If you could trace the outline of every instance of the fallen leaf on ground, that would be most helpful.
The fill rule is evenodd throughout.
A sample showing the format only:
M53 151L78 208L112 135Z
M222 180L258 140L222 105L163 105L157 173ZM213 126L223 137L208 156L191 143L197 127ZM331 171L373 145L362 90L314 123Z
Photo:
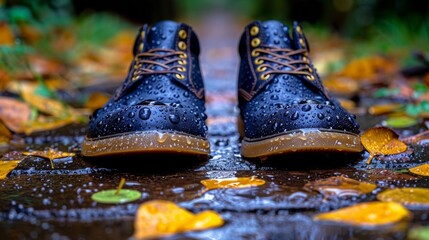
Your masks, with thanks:
M429 207L429 189L423 188L395 188L393 189L389 189L377 194L377 199L381 201L390 202L397 202L403 204L407 206L420 206Z
M413 173L417 175L424 176L428 176L429 178L429 164L425 164L417 166L413 168L411 168L408 170L412 173Z
M412 136L401 138L399 139L402 141L409 144L420 144L422 142L427 142L428 139L429 141L429 130L425 130L427 131L421 132Z
M398 139L399 135L391 129L386 127L374 127L365 131L361 136L361 140L362 144L365 148L370 154L366 164L370 164L372 160L375 156L382 155L396 154L401 153L407 150L407 145Z
M23 133L24 124L30 121L31 115L31 109L29 105L13 98L7 97L0 97L0 120L5 124L7 128L15 132L19 133Z
M91 109L91 110L95 110L102 107L109 101L110 97L109 95L103 93L97 92L95 92L91 94L85 104L85 107Z
M334 93L346 95L355 94L359 92L360 87L358 82L353 80L353 79L335 76L327 79L323 81L325 86L330 92L334 92Z
M407 128L418 124L418 120L415 118L404 116L400 116L402 117L390 117L384 122L386 126L396 128Z
M408 232L407 239L412 240L429 240L429 227L427 226L424 227L422 226L418 227L415 227L413 228Z
M71 115L71 108L66 104L54 99L41 96L37 95L31 88L23 88L26 90L21 91L21 95L24 100L25 101L29 104L34 107L41 112L57 117L67 117Z
M136 190L126 189L122 189L126 181L126 179L125 178L121 178L121 180L117 189L113 189L101 191L93 194L91 197L91 199L97 202L102 203L116 204L117 203L125 203L137 200L141 198L141 194L140 192Z
M390 104L386 104L376 105L369 107L368 112L372 115L381 115L390 113L395 112L399 110L405 106L403 104L391 103Z
M393 74L398 69L395 62L391 60L384 57L378 56L373 56L357 59L355 59L348 64L337 76L348 77L357 80L365 81L373 83L383 80L378 76L382 75L386 75Z
M333 195L341 197L346 196L358 196L362 194L366 194L372 192L376 187L376 185L371 183L363 182L341 176L329 177L331 178L323 179L319 180L305 184L304 188L315 190L327 197Z
M5 179L10 172L17 167L21 160L10 160L6 161L0 160L0 180Z
M317 220L330 221L349 224L359 226L374 226L390 224L398 222L402 220L410 218L411 215L409 211L400 204L392 202L368 202L366 203L362 203L330 212L318 214L314 217L316 221Z
M24 155L29 156L35 156L43 158L49 159L51 164L52 169L54 169L54 167L53 160L56 159L68 157L75 156L75 153L64 152L50 148L48 149L43 151L39 151L23 152Z
M15 42L15 38L11 28L10 28L6 22L2 21L0 23L0 45L8 45L10 46L14 44Z
M4 145L2 144L8 144L12 137L12 134L0 120L0 146Z
M144 238L158 238L187 231L201 230L218 227L224 224L224 222L220 215L213 211L205 211L195 214L187 210L180 207L173 202L161 200L153 200L140 205L136 217L134 227L135 225L135 232L133 237L137 239Z
M260 186L264 184L265 184L265 180L259 179L254 176L250 177L239 177L235 178L215 179L210 179L202 180L201 182L207 189L208 190L220 188L244 188Z
M58 118L52 117L40 116L35 120L27 123L23 128L23 132L27 135L29 135L35 132L44 131L55 129L74 123L79 122L77 118L76 120L76 115L74 116L71 115L65 118Z

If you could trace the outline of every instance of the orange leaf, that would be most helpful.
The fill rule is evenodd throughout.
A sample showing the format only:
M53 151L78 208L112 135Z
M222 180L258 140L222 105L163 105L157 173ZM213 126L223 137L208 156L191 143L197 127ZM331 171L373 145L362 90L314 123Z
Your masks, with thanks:
M243 188L259 186L265 184L265 180L259 179L254 176L251 177L240 177L236 178L214 179L210 179L202 180L201 182L207 189L207 190L219 188Z
M4 124L0 121L0 146L5 143L8 143L12 137L12 133L8 130Z
M315 190L321 193L326 196L335 195L340 196L358 196L362 194L366 194L372 192L377 186L374 184L363 182L341 176L332 177L325 179L319 180L312 182L308 183L303 187L310 189Z
M0 22L0 45L12 45L15 43L15 39L14 35L12 31L9 27L5 22Z
M388 202L369 202L367 203L362 203L330 212L326 213L322 213L315 216L316 220L330 221L343 223L360 226L373 226L390 224L398 222L405 219L409 219L411 215L408 210L398 203Z
M169 235L186 231L199 230L218 227L224 224L223 220L215 211L205 211L195 215L187 210L180 207L173 202L161 200L153 200L140 205L135 220L135 232L133 237L138 239L141 238L158 238Z
M391 103L389 104L384 104L371 106L368 110L368 112L372 115L381 115L391 113L400 110L400 109L405 106L402 104Z
M412 173L413 173L417 175L424 176L428 176L429 178L429 164L425 164L417 166L413 168L411 168L408 170Z
M17 167L21 160L13 160L5 161L1 160L0 163L0 180L5 179L9 173L10 172Z
M365 148L370 154L370 156L367 161L367 164L370 164L372 159L376 156L380 155L397 154L401 153L407 150L406 144L399 140L399 136L392 129L384 127L374 127L369 129L362 134L361 139L362 144Z
M395 188L393 189L389 189L377 194L377 199L381 201L390 202L395 202L403 204L407 206L422 206L429 207L429 189L423 188Z
M55 159L63 158L73 156L75 156L75 154L73 153L64 152L52 149L52 148L47 149L49 150L39 151L23 152L24 155L29 156L35 156L48 159L50 160L52 169L54 168L53 161Z
M24 124L30 120L31 113L31 109L27 104L17 100L13 98L5 97L0 97L0 118L6 126L6 127L15 132L20 133L24 132Z
M95 92L91 94L85 104L85 107L91 109L91 110L95 110L102 107L109 101L110 97L103 93Z

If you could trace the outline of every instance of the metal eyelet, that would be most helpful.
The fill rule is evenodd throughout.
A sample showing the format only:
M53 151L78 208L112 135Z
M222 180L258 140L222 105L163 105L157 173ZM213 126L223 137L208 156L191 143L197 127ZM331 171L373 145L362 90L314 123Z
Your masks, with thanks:
M304 41L301 37L299 40L299 44L303 47L305 47L306 46Z
M187 70L185 68L181 67L180 67L176 69L180 72L184 72Z
M306 77L308 80L313 81L315 79L313 75L307 75Z
M256 70L259 72L262 72L266 70L267 68L264 66L258 66Z
M145 31L142 31L140 35L142 40L144 40L145 36Z
M254 62L255 64L259 65L265 62L263 61L265 60L259 59L261 58L256 58Z
M309 59L305 56L303 56L302 59L304 62L309 63Z
M313 73L313 69L311 68L309 68L309 72L312 73Z
M187 61L185 60L180 60L177 62L181 65L186 65L187 63Z
M299 26L298 27L297 25L296 30L299 34L302 34L302 28Z
M261 80L267 80L270 76L270 74L262 74L261 76Z
M185 53L181 53L179 56L180 58L185 59L187 58L187 54Z
M187 32L186 31L182 29L183 30L180 30L178 34L180 39L186 39L187 35Z
M259 56L259 54L258 49L254 49L251 53L252 56L255 57Z
M143 51L144 45L142 42L139 46L138 51L141 52Z
M182 74L175 74L175 77L179 79L180 80L182 80L186 77Z
M185 42L181 41L178 43L178 45L179 49L184 50L186 50L187 47Z
M134 81L138 80L141 76L139 75L135 76L133 76L131 80Z
M258 38L254 38L253 40L252 38L251 45L253 47L258 47L260 44L260 39Z
M251 37L252 36L256 36L259 32L259 27L257 26L253 26L250 30Z

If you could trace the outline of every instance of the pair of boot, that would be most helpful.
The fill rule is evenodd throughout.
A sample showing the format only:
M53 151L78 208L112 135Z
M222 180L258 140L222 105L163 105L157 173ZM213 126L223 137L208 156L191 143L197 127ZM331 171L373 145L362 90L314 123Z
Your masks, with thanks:
M309 57L309 45L300 25L294 23L290 34L288 26L276 21L254 21L245 28L239 43L239 52L241 59L238 81L238 95L240 114L238 121L239 130L242 135L242 155L249 158L270 156L293 152L327 151L362 152L359 135L359 127L354 116L341 107L338 101L330 96L325 89ZM172 21L164 21L151 26L144 25L140 30L133 49L134 58L125 81L105 106L93 113L89 125L89 130L82 146L82 155L89 157L128 154L153 153L177 153L197 155L209 155L210 145L207 139L208 129L206 123L204 86L198 58L200 51L198 38L190 26Z

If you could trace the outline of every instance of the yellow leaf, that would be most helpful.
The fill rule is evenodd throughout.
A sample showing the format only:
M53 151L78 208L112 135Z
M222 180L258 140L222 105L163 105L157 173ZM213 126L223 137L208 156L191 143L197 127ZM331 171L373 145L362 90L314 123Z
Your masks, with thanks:
M326 179L318 180L314 182L307 183L304 187L310 189L315 190L321 193L326 196L334 195L341 196L358 196L364 194L371 193L377 186L374 184L363 182L341 176L336 177L331 177Z
M366 203L362 203L330 212L324 213L319 214L315 216L315 220L330 221L344 223L352 225L363 226L373 226L390 224L398 222L402 220L410 218L411 215L408 210L398 203L388 202L370 202Z
M417 166L413 168L411 168L408 170L412 173L413 173L417 175L424 176L428 176L429 178L429 164L425 164Z
M21 95L26 102L37 109L38 110L44 113L57 117L65 117L71 115L69 106L67 105L54 99L43 97L36 94L35 95L33 91L21 91ZM29 88L23 88L26 89L31 89Z
M197 214L187 222L180 227L179 229L182 231L187 231L202 230L210 228L214 228L223 225L224 222L220 215L214 211L210 210L209 210Z
M6 161L0 160L0 178L1 180L6 178L6 177L12 170L16 168L21 161L22 160L16 160Z
M34 121L28 123L24 126L23 131L26 135L30 135L32 133L41 131L45 131L59 128L69 124L74 123L77 121L75 116L69 115L71 116L69 116L65 118L58 118L52 117L40 116Z
M12 138L12 134L0 120L0 146L5 143L9 143L10 139Z
M24 155L29 156L35 156L48 159L50 160L52 169L54 168L53 161L55 159L63 158L73 156L75 156L75 154L73 153L64 152L52 149L53 148L49 148L48 150L41 151L23 152Z
M0 45L10 45L8 46L14 45L15 41L15 38L11 28L8 26L6 22L2 21L1 23L0 21Z
M212 189L221 188L243 188L259 186L265 184L265 180L259 179L254 176L251 177L240 177L236 178L214 179L210 179L202 180L201 182L208 190Z
M362 144L365 148L370 154L370 156L367 161L367 164L370 164L373 157L380 155L397 154L401 153L407 150L406 144L399 140L399 136L392 129L385 127L374 127L369 129L362 134L361 139Z
M94 110L102 107L109 101L110 97L103 93L95 92L91 94L85 104L85 107Z
M0 118L6 126L9 129L13 131L18 133L22 133L24 128L24 124L30 120L31 110L29 105L25 103L9 97L0 97Z
M405 106L403 104L389 103L391 104L387 104L377 105L369 107L368 112L372 115L381 115L390 113L395 112L399 110Z
M216 213L212 211L205 211L195 215L187 210L180 207L173 202L161 200L153 200L140 205L135 220L135 232L133 237L138 239L141 238L158 238L169 235L186 231L200 230L222 226L224 222L221 217Z
M408 206L429 206L429 189L423 188L396 188L387 190L377 194L377 199L381 201L390 202L396 202L401 203Z

